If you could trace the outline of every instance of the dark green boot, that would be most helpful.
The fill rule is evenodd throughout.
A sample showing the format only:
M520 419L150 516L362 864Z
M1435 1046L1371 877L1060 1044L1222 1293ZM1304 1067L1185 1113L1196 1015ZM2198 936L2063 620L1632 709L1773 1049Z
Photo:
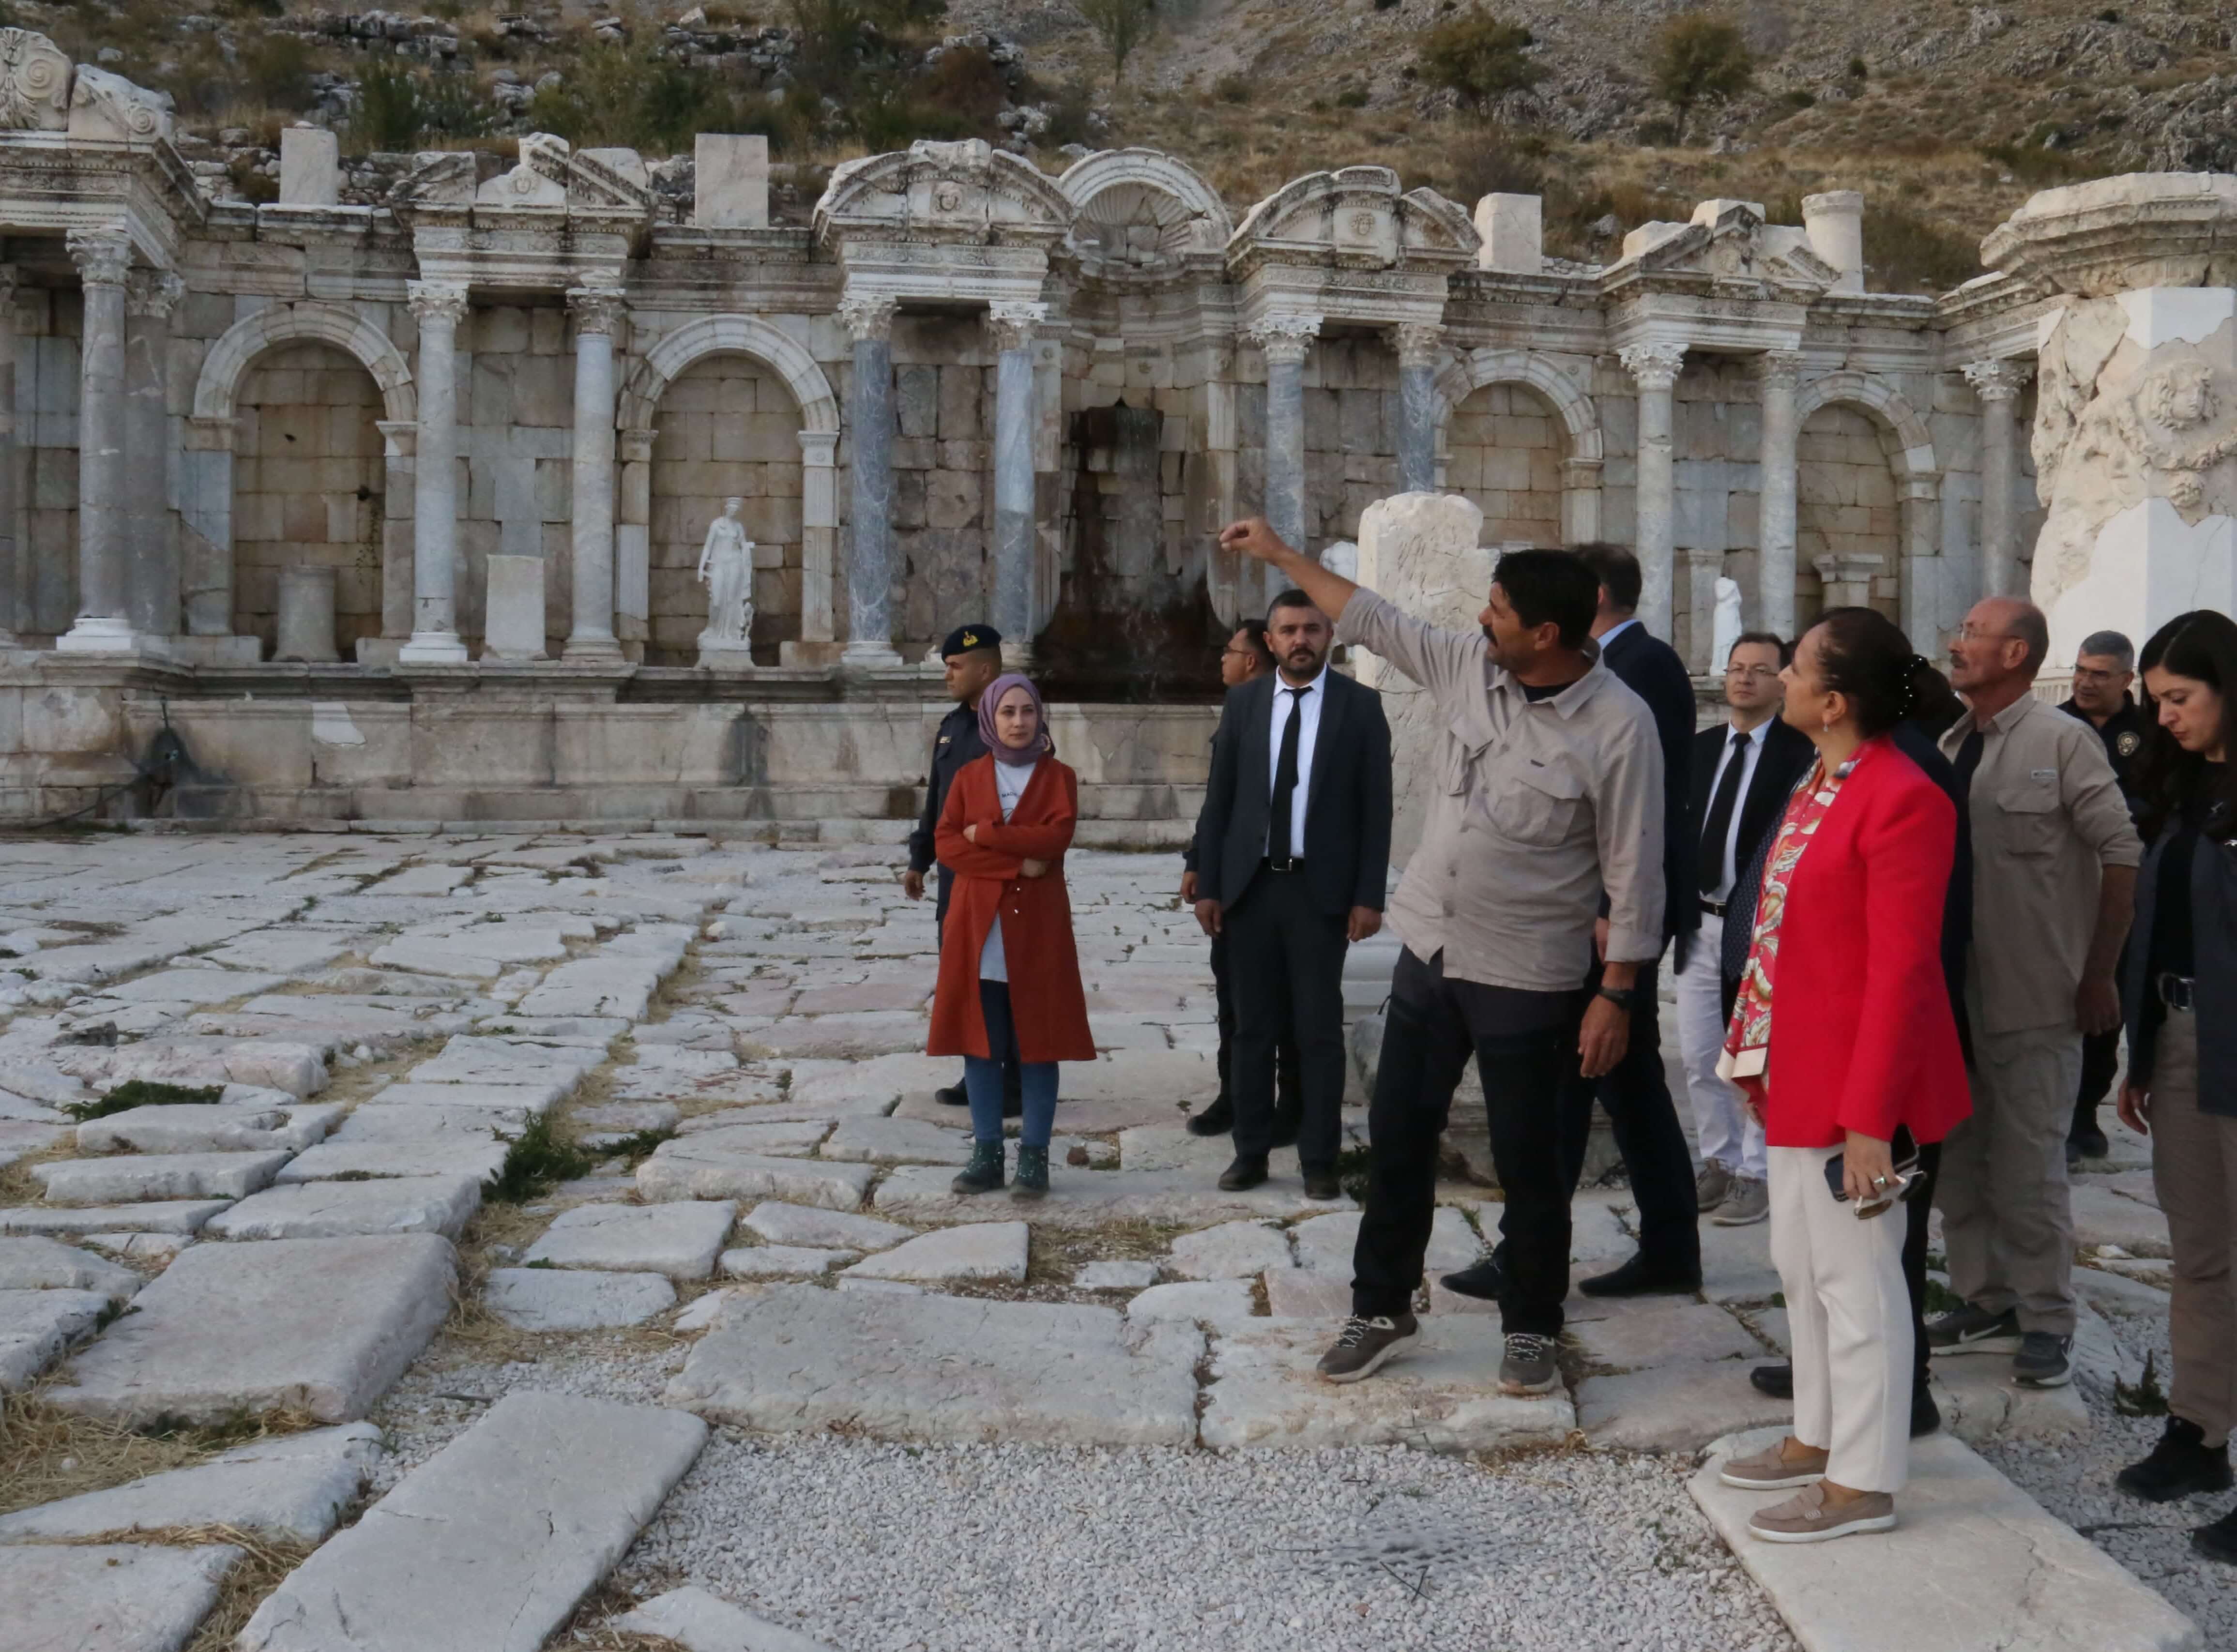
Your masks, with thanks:
M1047 1147L1035 1147L1020 1143L1016 1172L1012 1188L1013 1198L1018 1200L1037 1200L1046 1195L1049 1189Z
M1004 1145L1001 1142L988 1142L973 1141L972 1158L965 1168L952 1181L952 1191L958 1195L974 1195L999 1189L1004 1185ZM1046 1181L1044 1164L1044 1187Z

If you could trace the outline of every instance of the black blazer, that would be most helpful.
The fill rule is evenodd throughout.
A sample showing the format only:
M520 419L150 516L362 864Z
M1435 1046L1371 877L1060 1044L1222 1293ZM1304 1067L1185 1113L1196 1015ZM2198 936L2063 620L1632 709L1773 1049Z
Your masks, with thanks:
M1750 783L1739 805L1739 830L1735 844L1735 884L1752 861L1755 846L1778 818L1794 786L1814 760L1814 747L1808 738L1774 714L1768 726ZM1684 841L1694 878L1686 892L1688 900L1698 900L1699 848L1712 799L1719 763L1732 731L1728 721L1693 735L1691 762L1691 793Z
M1333 917L1361 905L1379 911L1384 907L1391 834L1392 793L1390 735L1378 694L1332 670L1324 677L1327 701L1322 708L1307 787L1305 878L1316 909ZM1270 811L1270 723L1278 673L1270 673L1229 691L1214 741L1211 776L1193 845L1199 899L1217 899L1226 911L1246 894L1266 854Z
M1691 679L1673 648L1635 623L1604 643L1601 656L1610 670L1646 702L1654 721L1663 758L1665 800L1664 860L1666 887L1664 938L1679 938L1679 963L1684 962L1685 939L1699 929L1698 882L1685 825L1690 793L1691 740L1695 727L1695 698Z

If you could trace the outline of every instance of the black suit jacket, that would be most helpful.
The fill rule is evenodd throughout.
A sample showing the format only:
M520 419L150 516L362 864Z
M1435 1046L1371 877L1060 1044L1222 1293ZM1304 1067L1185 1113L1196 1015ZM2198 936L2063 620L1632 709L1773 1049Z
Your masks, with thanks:
M949 788L960 768L987 752L980 734L975 708L959 704L947 714L939 727L927 780L923 807L908 839L909 868L920 873L934 869L934 832ZM953 872L944 863L937 865L935 923L943 923L951 892Z
M1390 735L1378 694L1331 670L1324 678L1327 702L1322 707L1307 788L1304 876L1318 911L1338 916L1358 905L1380 911L1384 907L1391 834L1392 794ZM1216 899L1230 909L1245 895L1266 856L1270 811L1272 695L1281 679L1270 672L1229 691L1214 741L1211 772L1193 846L1198 899Z
M1734 847L1735 884L1752 861L1756 846L1778 818L1793 787L1813 761L1815 748L1808 738L1774 714L1768 726L1752 778L1738 806L1739 829ZM1699 848L1712 799L1719 760L1732 732L1728 721L1694 734L1691 763L1692 787L1684 840L1693 877L1685 898L1698 900Z
M1602 657L1610 670L1645 701L1653 719L1663 758L1665 803L1665 940L1678 937L1679 964L1684 962L1686 938L1699 929L1699 911L1690 839L1685 830L1690 791L1691 742L1695 728L1695 699L1691 679L1673 649L1640 624L1633 624L1602 644Z

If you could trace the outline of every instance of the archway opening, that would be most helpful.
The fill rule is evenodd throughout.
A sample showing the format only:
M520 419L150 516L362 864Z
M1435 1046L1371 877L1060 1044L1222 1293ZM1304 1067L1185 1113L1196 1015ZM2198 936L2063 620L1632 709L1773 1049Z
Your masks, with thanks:
M1811 411L1799 430L1797 453L1795 615L1798 633L1829 608L1847 605L1871 606L1900 624L1903 620L1903 511L1896 482L1900 442L1892 426L1860 405L1834 402Z
M1550 402L1529 385L1498 381L1479 386L1453 409L1447 425L1447 486L1473 501L1485 513L1481 542L1488 547L1518 544L1556 545L1562 543L1562 460L1566 455L1562 420Z

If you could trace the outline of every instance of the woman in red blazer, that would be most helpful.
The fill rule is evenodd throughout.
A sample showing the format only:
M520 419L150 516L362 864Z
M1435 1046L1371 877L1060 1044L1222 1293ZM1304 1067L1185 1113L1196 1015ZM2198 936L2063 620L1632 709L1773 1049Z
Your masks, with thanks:
M1039 1198L1048 1191L1047 1155L1058 1091L1057 1062L1094 1060L1061 865L1077 821L1076 773L1054 757L1041 698L1026 677L1008 673L987 686L979 699L980 733L988 752L958 772L935 831L936 858L955 874L945 927L927 1053L963 1056L974 1141L973 1159L952 1185L960 1195L990 1191L1003 1186L1002 1070L1006 1057L1020 1064L1023 1111L1013 1198Z
M1748 959L1719 1070L1742 1085L1767 1131L1772 1254L1785 1287L1792 1353L1796 1425L1777 1448L1723 1467L1725 1483L1756 1490L1801 1488L1798 1496L1755 1514L1751 1530L1765 1540L1808 1543L1894 1525L1894 1495L1906 1481L1914 1348L1901 1255L1905 1224L1885 1214L1907 1188L1894 1145L1939 1141L1970 1109L1963 1063L1940 963L1942 921L1955 852L1956 811L1948 796L1892 743L1889 734L1911 710L1931 670L1893 623L1870 609L1831 609L1803 636L1785 674L1785 719L1817 744L1818 760L1790 800L1766 859Z

